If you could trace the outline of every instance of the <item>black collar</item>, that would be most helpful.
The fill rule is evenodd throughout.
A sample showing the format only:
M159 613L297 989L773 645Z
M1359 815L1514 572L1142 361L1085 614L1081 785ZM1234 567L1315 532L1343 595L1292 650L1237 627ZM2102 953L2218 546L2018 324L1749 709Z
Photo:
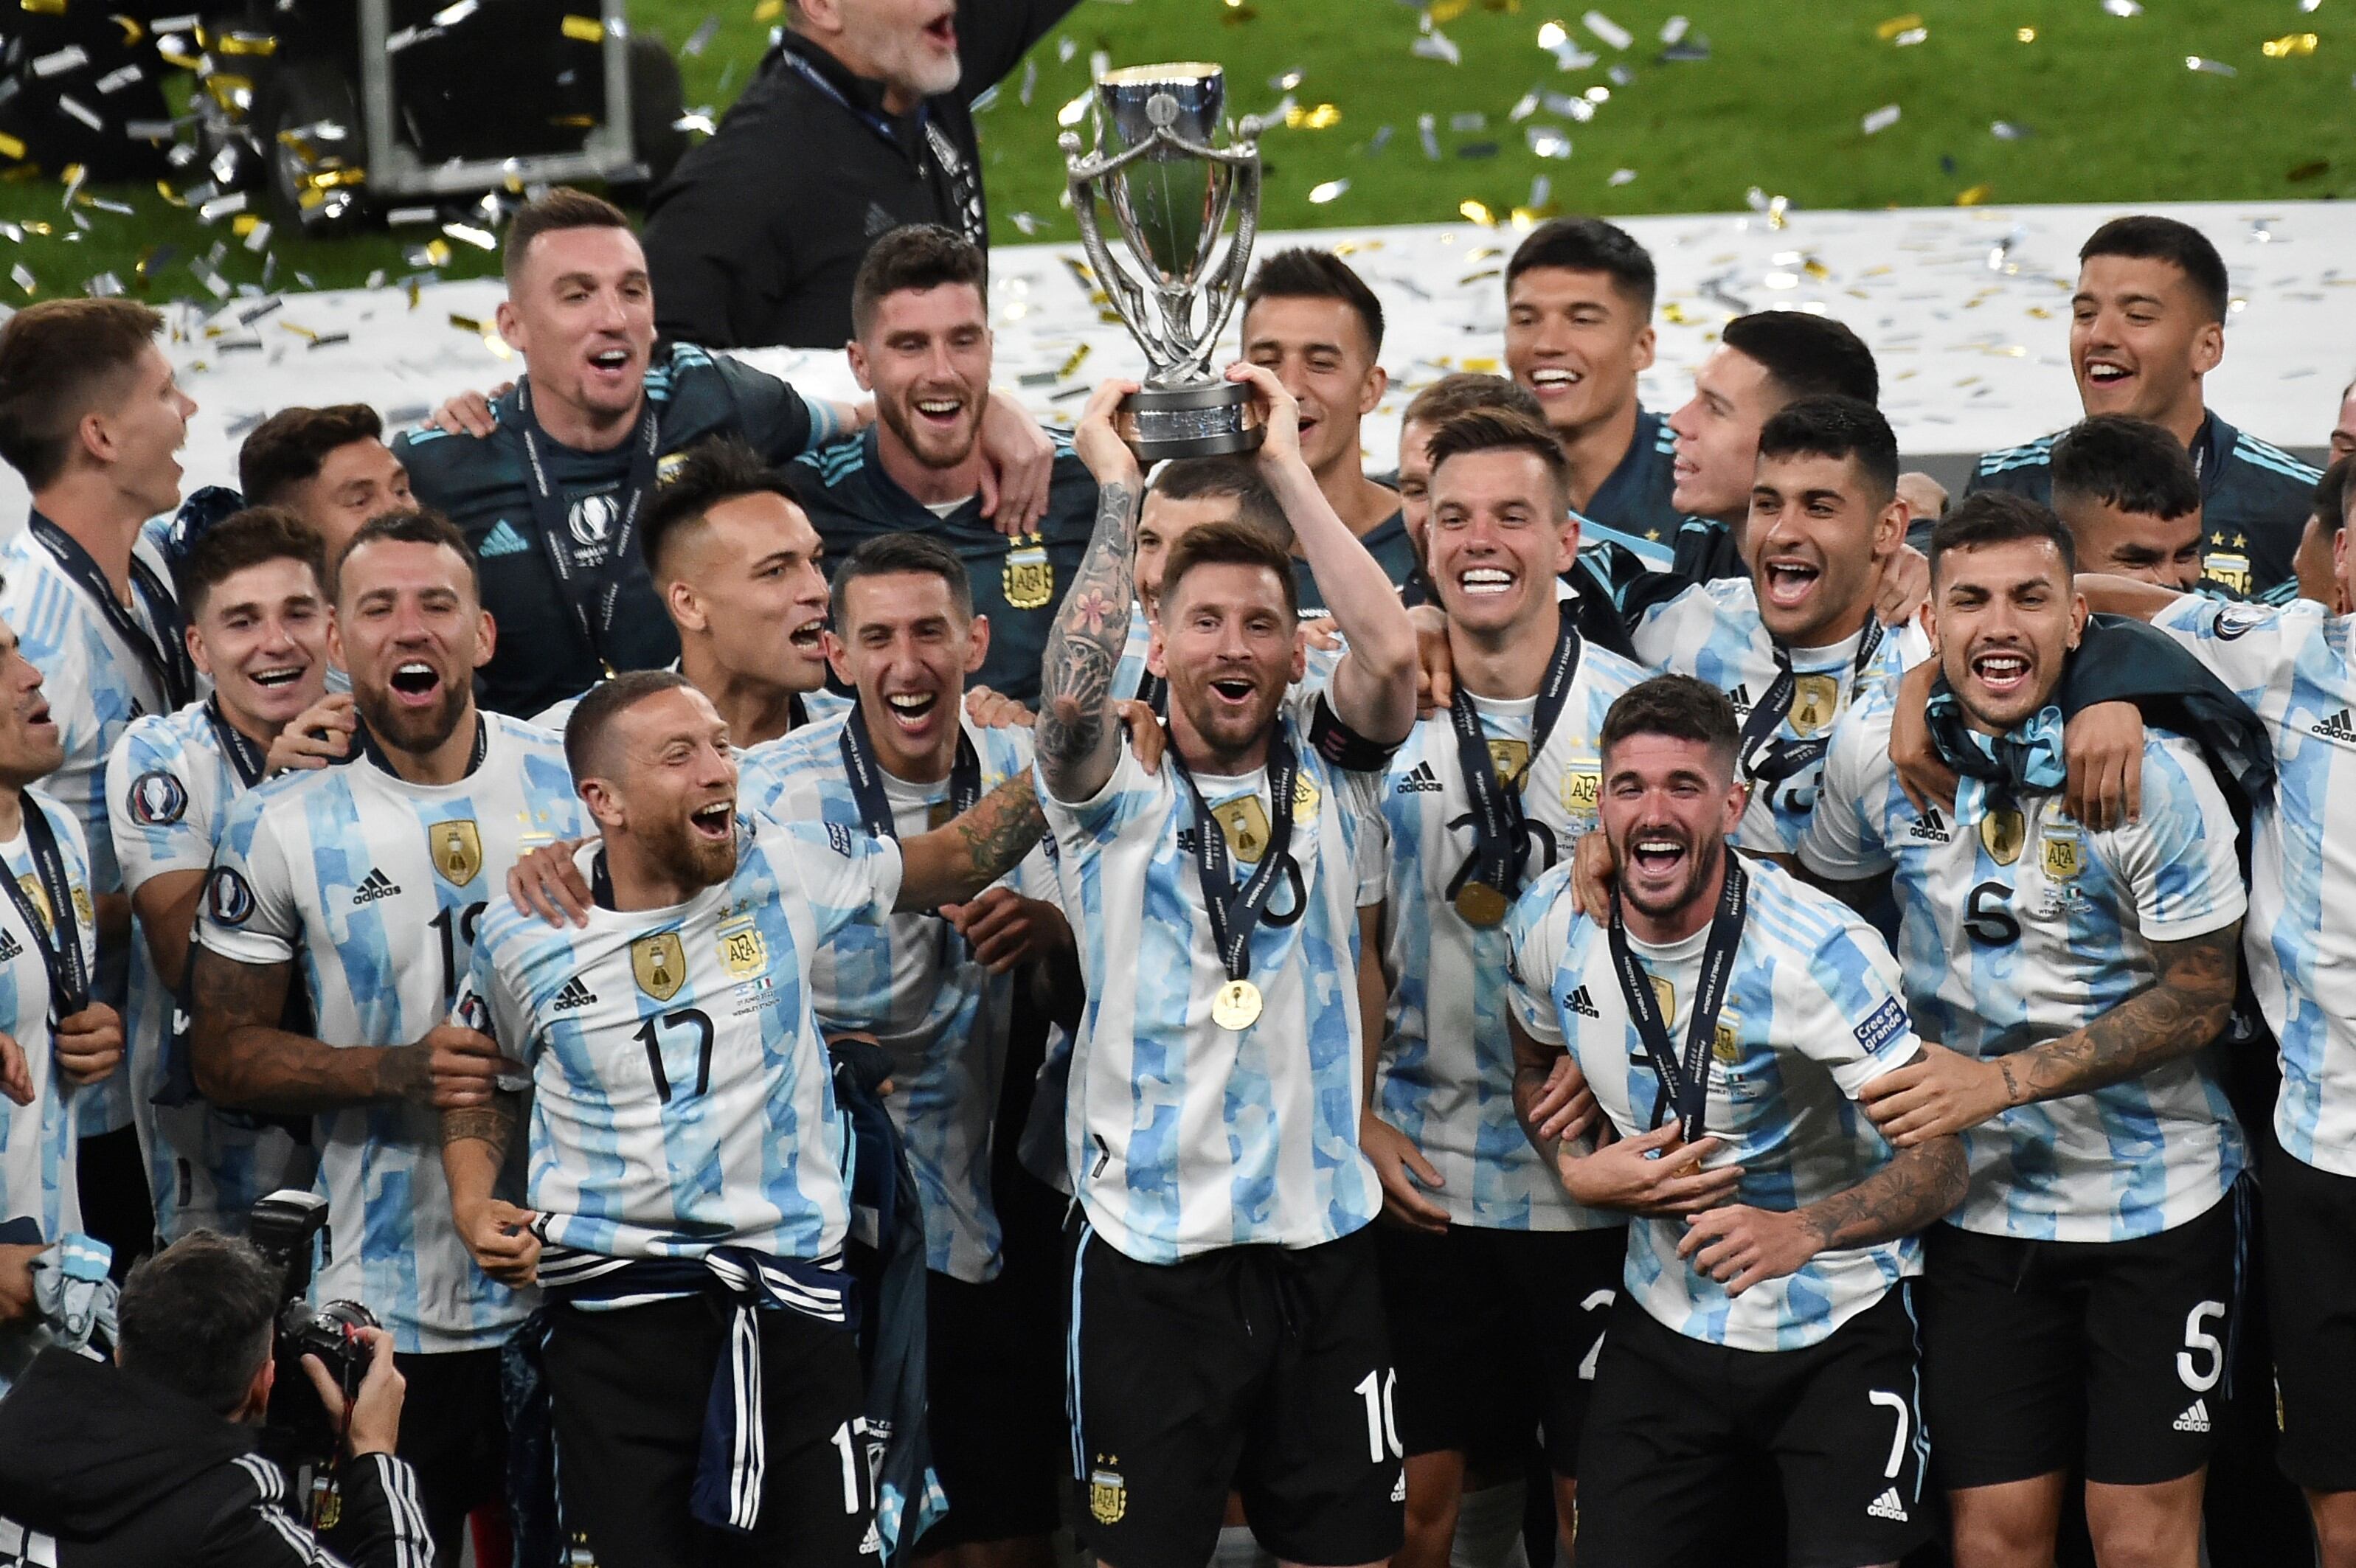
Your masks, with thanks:
M919 133L916 112L894 115L884 105L889 85L881 80L858 76L817 41L787 30L769 58L774 62L778 55L789 52L817 74L856 112L868 119L887 122L909 142Z

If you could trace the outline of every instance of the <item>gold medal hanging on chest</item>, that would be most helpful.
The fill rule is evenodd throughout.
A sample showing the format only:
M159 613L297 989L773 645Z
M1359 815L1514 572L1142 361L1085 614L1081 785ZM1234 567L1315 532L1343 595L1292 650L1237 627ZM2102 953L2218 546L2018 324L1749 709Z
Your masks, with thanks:
M1461 918L1472 926L1483 928L1494 927L1503 923L1510 910L1510 902L1501 891L1479 880L1466 880L1454 896L1453 906Z
M1258 1020L1263 1011L1264 1000L1258 988L1249 979L1234 979L1222 986L1215 997L1212 1008L1213 1020L1222 1029L1237 1032L1248 1028Z

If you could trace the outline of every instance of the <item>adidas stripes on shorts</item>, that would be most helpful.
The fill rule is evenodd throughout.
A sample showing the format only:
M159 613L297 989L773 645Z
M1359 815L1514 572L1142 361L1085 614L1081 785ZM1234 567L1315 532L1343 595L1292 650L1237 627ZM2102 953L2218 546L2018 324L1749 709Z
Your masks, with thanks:
M2102 1244L1991 1237L1940 1223L1926 1234L1926 1264L1922 1286L1927 1403L1936 1441L1934 1474L1943 1488L1958 1489L2021 1480L2082 1465L2086 1480L2111 1485L2148 1485L2183 1477L2207 1463L2236 1312L2237 1202L2230 1196L2191 1221L2151 1236Z

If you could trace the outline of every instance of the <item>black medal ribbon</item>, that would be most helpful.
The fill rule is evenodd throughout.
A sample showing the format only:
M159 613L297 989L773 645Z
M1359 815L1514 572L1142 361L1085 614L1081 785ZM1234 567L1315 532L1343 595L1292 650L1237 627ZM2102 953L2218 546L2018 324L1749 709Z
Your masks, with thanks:
M594 654L604 660L603 636L612 626L626 559L633 549L641 515L657 480L660 422L652 399L646 399L631 439L630 462L618 519L607 542L607 554L594 573L579 572L564 541L570 531L570 511L554 484L541 447L544 436L531 410L529 376L518 380L517 398L526 457L527 485L541 544L559 583Z
M1647 974L1630 949L1618 895L1614 896L1608 930L1610 950L1625 1004L1662 1086L1651 1121L1655 1128L1674 1106L1685 1142L1695 1141L1704 1135L1710 1054L1745 917L1748 880L1737 853L1726 848L1723 883L1705 946L1682 1059L1677 1053Z
M1829 748L1828 732L1809 740L1786 741L1775 739L1775 733L1786 720L1796 687L1788 650L1778 638L1772 645L1778 673L1765 694L1752 710L1741 732L1739 753L1743 776L1757 784L1774 784L1817 763ZM1851 695L1883 640L1886 629L1878 617L1869 614L1850 673Z
M1298 760L1280 729L1269 736L1267 772L1270 805L1269 845L1250 877L1239 887L1235 883L1226 835L1173 742L1165 758L1185 785L1194 808L1196 863L1202 896L1216 948L1229 981L1248 980L1250 973L1250 940L1290 860L1289 848L1293 828L1293 798L1298 774Z
M267 773L266 752L230 723L222 710L217 694L207 699L204 705L205 717L223 754L244 786L250 789L262 782Z
M112 629L149 669L165 693L166 711L174 711L196 699L197 675L186 645L185 620L168 586L134 549L129 565L131 585L158 633L153 637L115 595L104 573L82 545L37 509L30 514L28 528L70 578L93 601Z
M842 727L839 741L851 791L864 826L870 834L898 840L894 816L861 706L855 701ZM957 751L950 775L950 804L952 816L961 816L980 799L980 764L971 740L959 724ZM930 917L941 920L943 962L963 943L945 918L929 911Z
M14 875L5 877L7 894L37 948L51 983L51 1024L83 1010L91 1003L90 960L82 949L70 883L54 830L40 806L29 795L19 795L27 846L40 890L54 917L54 925L43 920L36 903Z
M1523 818L1518 784L1510 786L1497 776L1477 707L1460 681L1453 688L1450 711L1462 769L1475 814L1475 880L1511 900L1519 892L1529 845L1521 829ZM1580 661L1582 645L1570 614L1560 613L1555 645L1536 699L1526 773L1535 767L1567 702Z
M359 754L364 756L382 772L396 778L400 777L399 772L382 749L365 721L356 726ZM482 765L487 751L487 722L478 712L475 739L466 773L469 777Z

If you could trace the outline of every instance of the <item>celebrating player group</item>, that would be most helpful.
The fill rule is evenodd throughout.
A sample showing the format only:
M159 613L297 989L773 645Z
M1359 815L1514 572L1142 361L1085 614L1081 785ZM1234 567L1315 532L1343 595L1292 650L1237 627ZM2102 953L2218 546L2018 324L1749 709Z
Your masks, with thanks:
M1901 468L1870 351L1837 320L1788 311L1734 317L1666 419L1635 401L1653 352L1651 258L1600 220L1542 225L1506 268L1506 377L1449 375L1408 403L1395 477L1363 471L1358 422L1385 395L1380 302L1336 256L1280 251L1244 292L1239 362L1257 450L1141 465L1113 379L1057 434L991 389L985 259L957 233L903 228L875 240L853 290L855 407L656 336L643 257L621 213L561 190L518 217L499 323L528 374L386 445L369 410L287 410L248 440L242 511L171 521L187 408L137 305L34 306L0 327L0 454L27 474L37 514L0 556L0 1198L4 1328L60 1236L237 1231L262 1193L316 1179L330 1209L316 1290L380 1318L408 1387L400 1445L441 1559L587 1563L1053 1568L1076 1545L1109 1568L1370 1568L1748 1565L2356 1563L2356 804L2331 805L2356 735L2347 463L2321 476L2202 406L2226 318L2223 263L2184 224L2122 218L2086 242L2070 336L2086 420L1985 460L1960 499Z

